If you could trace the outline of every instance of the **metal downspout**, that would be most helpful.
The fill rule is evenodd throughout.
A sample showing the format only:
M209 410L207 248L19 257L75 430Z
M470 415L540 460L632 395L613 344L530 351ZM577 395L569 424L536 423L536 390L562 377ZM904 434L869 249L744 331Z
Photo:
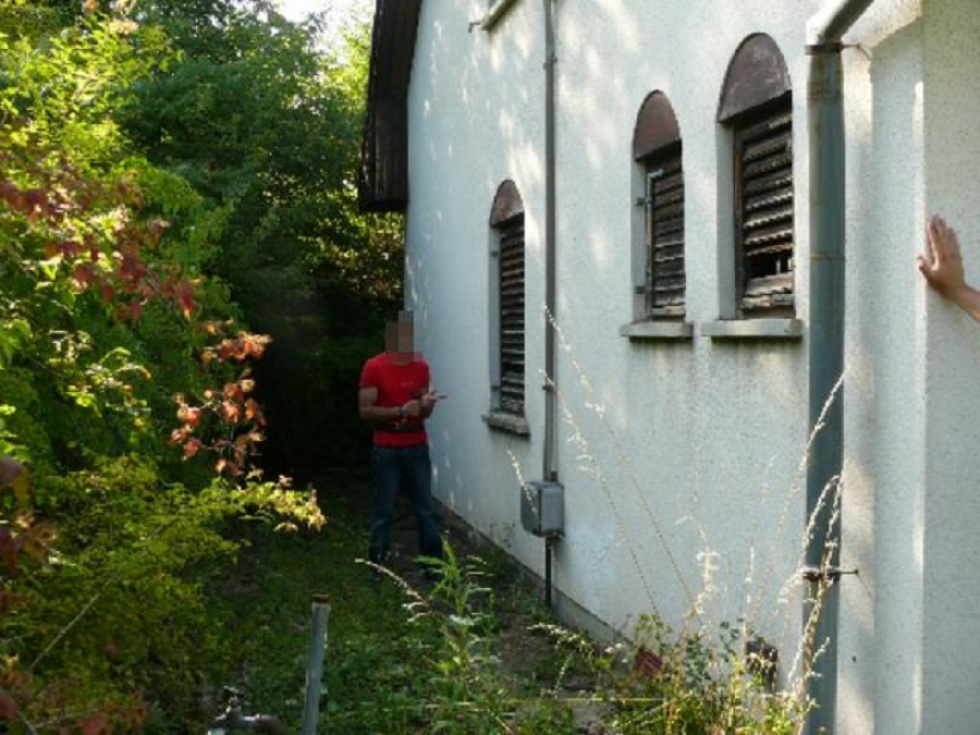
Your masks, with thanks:
M556 166L555 141L555 66L556 62L553 0L543 0L545 31L545 220L546 236L545 259L546 280L545 287L545 431L543 451L543 477L548 481L557 482L556 419L557 382L555 369L556 335L556 234L555 230L556 188L555 176ZM550 608L552 603L552 547L556 538L550 535L545 538L545 605Z
M556 293L556 237L555 228L556 190L555 173L556 167L555 144L555 66L556 62L553 8L553 0L543 0L545 29L545 215L546 242L545 255L546 282L545 287L545 431L543 456L543 477L549 481L557 481L557 468L555 435L556 411L556 375L555 371L556 333L556 315L555 311Z
M806 565L819 573L808 575L809 588L804 609L804 626L819 605L816 630L805 630L812 646L820 650L808 679L807 692L818 708L809 716L805 732L809 735L833 732L837 699L837 639L839 596L835 583L838 576L840 537L839 505L835 500L843 462L843 388L841 382L844 365L845 229L845 145L841 59L841 38L874 0L836 0L827 4L807 25L807 51L809 55L808 104L810 243L809 425L813 440L810 448L807 479L807 517L812 524L807 542Z

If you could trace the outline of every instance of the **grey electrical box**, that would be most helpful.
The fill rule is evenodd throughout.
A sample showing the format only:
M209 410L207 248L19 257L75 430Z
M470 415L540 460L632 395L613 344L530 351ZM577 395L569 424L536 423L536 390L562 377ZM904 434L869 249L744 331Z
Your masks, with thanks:
M544 537L560 536L563 532L564 513L563 506L563 487L560 483L548 481L530 481L525 483L521 489L521 520L523 528L531 534Z

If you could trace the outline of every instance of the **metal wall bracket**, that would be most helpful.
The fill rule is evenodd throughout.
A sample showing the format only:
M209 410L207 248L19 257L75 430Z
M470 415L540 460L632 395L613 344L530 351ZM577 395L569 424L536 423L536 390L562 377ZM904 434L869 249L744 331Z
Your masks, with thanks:
M803 580L809 582L827 582L832 585L838 581L842 575L858 575L858 569L856 568L847 570L836 567L816 568L818 567L805 567L800 570L800 574Z

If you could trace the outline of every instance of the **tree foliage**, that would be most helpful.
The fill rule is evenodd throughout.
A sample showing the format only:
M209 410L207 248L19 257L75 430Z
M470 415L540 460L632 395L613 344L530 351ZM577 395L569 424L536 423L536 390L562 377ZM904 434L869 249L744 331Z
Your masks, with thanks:
M253 334L216 267L240 216L238 195L215 198L192 172L158 164L136 145L124 123L148 86L171 77L186 58L160 25L136 22L121 12L101 13L97 3L85 3L87 13L72 16L63 5L13 2L0 12L0 452L29 466L31 478L0 489L0 716L10 730L101 732L183 728L197 713L201 680L227 666L228 638L219 621L208 619L202 585L220 557L232 555L238 544L224 533L228 519L247 513L284 522L322 523L314 498L290 491L287 481L265 481L252 469L265 431L266 417L256 400L251 363L267 349L268 337Z
M229 284L250 325L274 337L267 360L260 367L260 389L269 407L270 435L279 460L292 469L355 458L366 434L356 415L356 376L362 360L380 345L383 325L400 303L402 269L401 224L389 217L362 214L357 210L356 191L370 36L367 25L351 28L338 49L324 50L317 45L317 23L289 24L266 2L152 0L139 6L146 22L161 23L181 60L137 87L137 96L126 117L127 128L154 164L185 177L211 206L228 214L208 269Z

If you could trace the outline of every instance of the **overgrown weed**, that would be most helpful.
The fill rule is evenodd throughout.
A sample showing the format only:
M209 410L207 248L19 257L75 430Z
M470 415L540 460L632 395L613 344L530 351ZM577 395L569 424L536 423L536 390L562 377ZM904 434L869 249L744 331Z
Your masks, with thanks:
M371 582L366 565L357 561L364 539L332 511L333 532L304 538L270 536L257 544L262 554L251 589L259 597L250 606L245 688L257 711L275 713L299 729L309 592L330 593L332 612L324 681L328 693L321 708L320 732L365 735L424 733L515 735L578 735L703 734L786 735L796 732L804 712L795 696L771 689L764 668L754 665L744 647L757 638L744 620L718 626L717 635L701 625L674 630L653 613L640 617L629 639L606 645L558 623L544 607L514 616L510 605L534 597L533 590L517 591L511 600L512 581L503 586L479 557L448 544L443 560L426 560L435 577L386 569L381 582Z

